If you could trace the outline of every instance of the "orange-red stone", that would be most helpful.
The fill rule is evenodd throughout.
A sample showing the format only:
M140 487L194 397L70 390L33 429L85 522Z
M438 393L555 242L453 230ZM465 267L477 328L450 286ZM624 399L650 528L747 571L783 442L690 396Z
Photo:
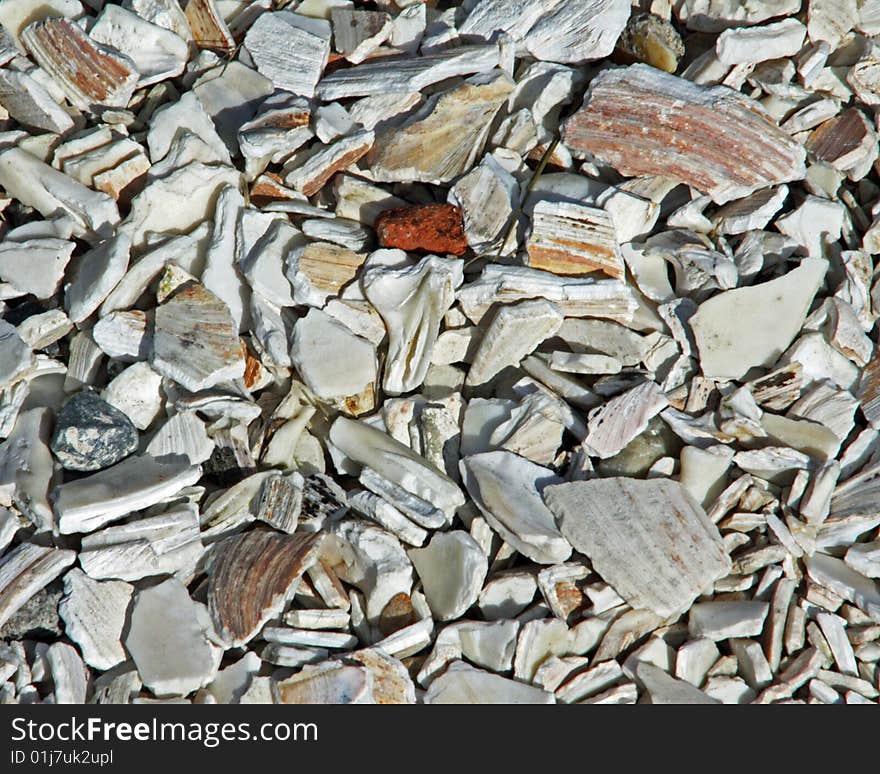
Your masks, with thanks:
M456 206L448 204L430 204L403 207L388 210L381 213L374 224L380 245L387 248L398 248L406 251L461 255L467 251L467 242L465 237L461 210Z

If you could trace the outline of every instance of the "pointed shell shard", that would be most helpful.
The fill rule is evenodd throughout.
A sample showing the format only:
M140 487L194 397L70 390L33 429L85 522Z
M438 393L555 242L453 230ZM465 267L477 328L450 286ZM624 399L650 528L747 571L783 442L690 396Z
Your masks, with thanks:
M555 564L566 561L571 552L571 546L559 531L553 514L544 503L540 493L542 487L555 479L553 472L509 452L498 451L469 456L461 461L462 475L469 493L491 526L520 553L541 564Z
M548 486L544 492L545 501L558 518L562 532L575 548L588 556L597 572L625 599L635 608L646 608L661 616L680 614L716 580L729 572L731 563L722 546L720 535L701 507L677 482L666 479L641 480L624 478L607 478Z
M658 174L686 183L710 195L715 202L721 204L774 184L803 179L805 150L779 128L761 106L747 97L724 86L706 88L644 65L633 65L629 67L603 71L592 82L582 108L563 124L563 139L570 149L590 153L610 163L621 173L628 175Z

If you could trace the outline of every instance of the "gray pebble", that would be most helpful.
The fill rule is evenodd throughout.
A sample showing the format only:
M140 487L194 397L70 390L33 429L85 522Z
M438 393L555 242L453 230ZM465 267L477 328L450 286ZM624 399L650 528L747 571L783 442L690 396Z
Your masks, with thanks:
M119 410L91 392L83 391L72 397L59 411L51 444L52 451L64 469L76 471L93 471L109 467L133 453L138 448L138 431L128 417Z

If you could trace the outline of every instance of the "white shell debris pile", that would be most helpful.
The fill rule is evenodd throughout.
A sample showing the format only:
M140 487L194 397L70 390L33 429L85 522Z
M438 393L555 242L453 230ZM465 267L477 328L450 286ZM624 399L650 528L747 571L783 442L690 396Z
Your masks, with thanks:
M880 278L873 259L880 254L880 3L870 0L372 0L88 0L3 0L0 17L0 703L879 703L880 687Z

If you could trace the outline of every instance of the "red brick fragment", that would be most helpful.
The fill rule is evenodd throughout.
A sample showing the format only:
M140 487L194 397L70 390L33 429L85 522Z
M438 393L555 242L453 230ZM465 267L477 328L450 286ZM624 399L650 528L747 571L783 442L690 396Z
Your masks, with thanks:
M381 213L374 224L381 247L402 249L406 251L444 254L463 255L468 247L464 232L462 214L459 207L448 204L427 204L390 209Z

